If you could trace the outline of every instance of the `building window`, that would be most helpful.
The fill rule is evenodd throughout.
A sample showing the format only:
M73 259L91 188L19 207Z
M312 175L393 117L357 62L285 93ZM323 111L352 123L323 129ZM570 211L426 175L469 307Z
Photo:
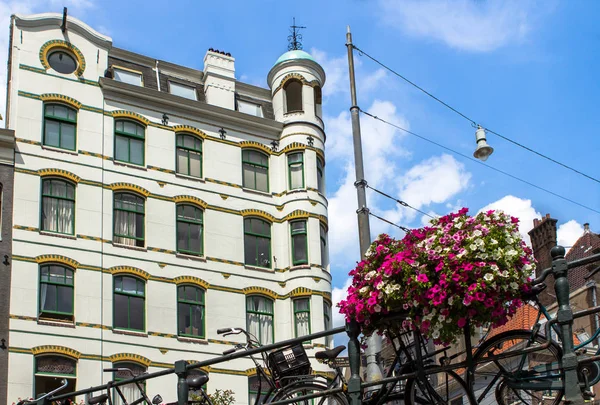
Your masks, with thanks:
M142 86L142 73L134 71L127 70L120 68L113 67L113 76L114 80L134 85Z
M176 167L177 173L195 177L202 177L202 144L201 140L191 135L181 134L177 134L177 169Z
M317 158L317 183L318 187L317 188L320 193L324 195L325 195L324 173L324 166L322 160L319 158Z
M205 312L204 301L205 291L197 287L188 285L178 287L178 335L200 338L205 338L205 320L204 316Z
M323 309L324 325L324 329L325 331L330 330L332 326L331 321L331 308L330 304L325 301L323 301ZM328 348L331 344L333 336L331 335L325 337L325 343Z
M44 128L43 145L75 151L75 144L77 120L77 114L76 110L60 104L44 104Z
M274 342L273 315L273 302L271 299L261 296L250 296L246 298L247 305L246 309L247 317L247 331L256 337L261 344L270 344Z
M327 252L328 254L327 247L327 232L325 226L322 224L320 224L320 237L321 259L321 266L326 267L327 263Z
M289 186L291 190L304 188L304 184L303 153L302 152L298 153L294 153L287 156L288 160L288 168Z
M243 187L265 192L269 192L268 179L268 162L269 158L266 154L253 150L246 149L242 151L243 184Z
M72 392L76 390L76 360L67 357L55 355L44 355L35 357L35 398L39 397L42 393L47 393L61 386L61 379L67 379L67 386L62 392ZM72 400L75 398L69 398Z
M51 264L53 265L45 265L40 267L40 277L39 314L40 318L50 318L73 321L74 303L74 271L61 265Z
M126 120L119 120L115 122L115 147L114 156L114 160L137 165L144 165L144 156L145 128L140 124Z
M113 363L113 367L121 370L114 372L113 376L113 380L118 382L123 380L132 378L133 376L137 377L143 374L147 371L145 366L132 362L120 362L116 363ZM130 404L137 400L141 397L141 393L138 387L135 383L119 386L119 389L125 398L128 404ZM114 405L124 405L123 401L117 393L115 388L112 397ZM145 381L140 383L141 387L145 390Z
M301 299L297 299L293 301L294 307L295 336L298 337L309 335L311 330L310 325L310 298L303 298Z
M301 82L297 80L290 80L285 84L284 88L284 92L286 103L286 113L295 112L299 112L303 111L302 104L302 96L303 86Z
M169 81L169 90L171 94L189 99L193 100L197 100L196 90L195 87Z
M269 222L256 218L246 218L244 221L244 238L245 260L245 264L263 267L270 267L271 247L271 226Z
M59 73L65 74L69 74L73 73L77 69L78 65L74 57L68 53L64 51L60 50L51 53L48 57L48 63L52 69Z
M200 209L192 205L177 205L177 251L184 253L196 255L203 255L203 211Z
M267 395L271 390L270 383L260 374L248 377L248 405L261 405L267 401ZM256 403L256 399L260 392L260 397L258 403Z
M113 324L114 328L134 330L141 331L145 331L145 282L137 278L130 276L116 276L114 279L114 299L113 303L114 307L113 315L114 319Z
M237 103L237 107L238 111L247 114L263 118L262 108L261 105L254 103L238 100Z
M116 243L131 246L144 247L145 242L144 231L145 202L143 198L129 193L114 193L114 217L113 242Z
M74 234L75 194L75 189L74 185L66 181L58 179L44 179L42 182L42 197L41 220L41 230L72 235Z
M295 221L290 223L291 232L292 248L292 261L293 265L299 265L308 263L307 245L307 220L302 220L300 221Z
M315 114L318 118L322 118L322 93L321 88L317 86L318 87L314 87L314 96Z

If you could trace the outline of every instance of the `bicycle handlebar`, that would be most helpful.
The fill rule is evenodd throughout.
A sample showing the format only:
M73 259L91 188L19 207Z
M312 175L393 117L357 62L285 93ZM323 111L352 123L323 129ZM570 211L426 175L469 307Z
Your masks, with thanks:
M46 394L42 395L42 396L31 401L32 400L24 400L19 402L18 405L30 405L28 404L34 405L39 403L39 401L51 396L56 393L67 387L68 383L67 379L62 379L61 382L62 385L59 387Z
M223 351L222 355L227 355L235 352L236 350L237 352L237 348L233 347L235 348L233 348Z
M217 330L217 334L222 334L234 331L231 329L233 328L221 328Z

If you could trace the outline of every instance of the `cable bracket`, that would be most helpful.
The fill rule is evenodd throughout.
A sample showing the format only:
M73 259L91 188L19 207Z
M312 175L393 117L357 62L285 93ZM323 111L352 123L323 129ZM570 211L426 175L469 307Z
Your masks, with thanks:
M356 210L357 215L358 214L362 214L367 213L365 214L370 214L370 210L367 207L363 206L363 207Z
M362 186L363 188L367 188L368 186L368 184L366 180L365 179L361 179L354 182L354 186L357 187Z

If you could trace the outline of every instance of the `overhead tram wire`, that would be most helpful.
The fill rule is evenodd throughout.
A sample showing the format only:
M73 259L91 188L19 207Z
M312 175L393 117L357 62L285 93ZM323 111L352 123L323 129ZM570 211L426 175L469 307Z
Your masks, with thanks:
M394 201L405 207L412 209L415 211L420 213L433 219L435 219L435 217L426 212L414 207L403 201L395 198L386 193L371 187L367 182L366 187Z
M369 215L370 215L378 219L391 225L400 229L406 233L410 232L411 229L408 228L400 225L398 225L392 222L369 211Z
M595 213L600 214L599 210L592 208L554 192L532 183L495 167L489 165L479 160L473 158L460 152L441 144L416 133L406 129L365 111L359 108L360 112L374 119L382 122L406 133L414 136L451 152L457 155L484 166L490 169L505 175L511 178L519 181L530 186L550 194L554 196L591 211Z
M471 123L475 128L479 125L476 121L466 115L442 100L437 97L399 73L395 71L375 58L353 44L354 49L374 62L419 90L455 113ZM600 184L600 179L591 176L541 153L529 147L511 139L491 129L482 126L486 131L495 135L507 141L528 151L552 162Z

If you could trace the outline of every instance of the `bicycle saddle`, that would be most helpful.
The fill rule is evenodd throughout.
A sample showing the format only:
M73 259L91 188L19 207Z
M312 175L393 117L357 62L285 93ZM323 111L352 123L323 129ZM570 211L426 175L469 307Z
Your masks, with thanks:
M199 374L201 375L196 375L188 380L188 385L190 389L196 389L200 388L209 381L209 376L206 374Z
M108 397L108 395L106 394L101 394L101 395L94 397L90 397L88 400L88 404L90 405L101 404L107 401Z
M342 345L341 345L332 349L318 352L315 353L315 358L319 360L328 359L328 360L332 360L336 358L346 347Z
M529 292L523 292L521 297L525 300L532 300L544 290L548 287L547 286L544 282L540 284L534 285Z

